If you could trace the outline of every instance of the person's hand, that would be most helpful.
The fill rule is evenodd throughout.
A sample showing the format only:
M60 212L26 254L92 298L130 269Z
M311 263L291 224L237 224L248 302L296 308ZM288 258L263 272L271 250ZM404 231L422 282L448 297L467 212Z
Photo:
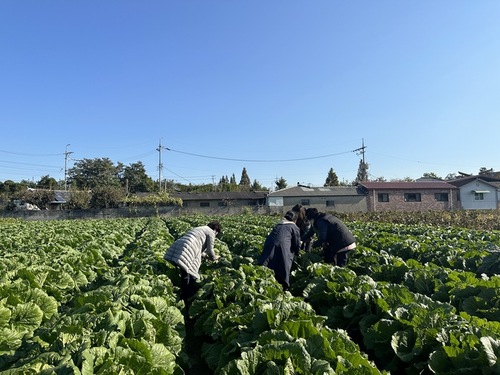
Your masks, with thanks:
M215 262L217 262L220 258L220 256L216 255L213 260Z

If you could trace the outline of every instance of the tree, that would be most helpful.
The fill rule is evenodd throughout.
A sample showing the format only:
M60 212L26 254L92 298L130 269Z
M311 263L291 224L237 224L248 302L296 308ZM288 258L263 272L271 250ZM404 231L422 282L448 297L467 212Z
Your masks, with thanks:
M427 172L423 174L423 178L434 179L442 179L433 172Z
M220 191L238 191L239 187L236 183L236 180L234 174L233 174L230 180L227 176L223 176L220 180L217 186L217 190Z
M356 182L368 181L368 169L369 167L367 163L363 162L363 160L360 160L359 164L358 171L356 178Z
M49 190L43 189L29 189L24 191L23 191L19 197L21 199L28 203L32 204L36 206L41 209L46 209L50 206L50 202L54 200L54 192Z
M454 173L450 173L446 175L445 180L453 180L457 178L457 175Z
M285 179L283 177L279 177L281 178L275 181L275 183L276 189L279 190L283 189L287 187L287 183Z
M339 186L339 182L338 177L334 171L333 168L330 168L328 175L323 186L325 187L332 186Z
M52 190L56 189L58 186L58 184L56 180L48 175L44 176L42 176L40 180L36 183L36 187L38 188Z
M5 180L0 186L0 191L3 192L7 193L12 194L25 189L26 187L11 180Z
M68 180L71 185L78 189L92 189L105 186L111 187L112 186L117 187L121 186L121 174L123 170L123 164L119 163L116 167L113 162L108 158L85 159L75 162L74 166L68 172Z
M131 193L144 192L149 192L154 191L155 185L153 179L146 174L146 170L144 164L140 162L130 164L130 165L123 168L123 174L121 178L121 182L122 186L127 187L127 191Z
M120 187L109 185L105 185L101 186L98 186L92 189L92 192L89 204L90 208L114 208L118 207L120 203L124 201L125 195L124 190Z
M391 179L390 182L415 182L415 179L411 178L412 177L406 176L408 177L400 178Z
M268 190L265 188L255 179L251 187L251 190L256 191L261 191Z
M239 184L243 191L244 190L249 190L250 188L251 183L250 179L248 175L245 167L243 167L243 168Z
M489 169L485 167L481 167L478 172L479 175L484 175L489 173L493 171L492 169Z

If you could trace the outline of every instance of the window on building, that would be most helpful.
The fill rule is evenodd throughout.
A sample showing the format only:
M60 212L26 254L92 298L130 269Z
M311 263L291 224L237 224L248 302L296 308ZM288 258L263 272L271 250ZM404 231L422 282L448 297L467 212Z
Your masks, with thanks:
M387 193L378 193L378 202L389 202L389 194Z
M210 202L202 201L204 202L200 202L200 207L210 207Z
M303 206L307 206L310 205L310 200L308 199L303 199L302 198L301 203Z
M480 192L475 192L474 195L474 199L477 200L484 200L484 193Z
M405 192L404 197L405 202L420 202L421 200L421 194L419 193L406 193Z
M448 200L448 193L435 193L435 200L438 201L443 202L447 202Z
M331 200L327 200L326 203L326 207L335 207L335 201Z

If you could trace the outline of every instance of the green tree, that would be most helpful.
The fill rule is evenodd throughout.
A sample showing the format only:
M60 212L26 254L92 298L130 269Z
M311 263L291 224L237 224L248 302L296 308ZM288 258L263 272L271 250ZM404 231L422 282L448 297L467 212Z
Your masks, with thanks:
M363 162L363 160L360 160L358 168L358 172L356 178L356 182L367 181L368 181L368 169L369 167L367 163Z
M285 188L287 187L287 183L283 176L279 178L279 179L275 181L276 190L280 190Z
M89 204L90 208L115 208L119 206L119 204L123 202L125 198L125 194L124 189L118 186L106 185L101 185L103 186L98 186L92 189L92 192Z
M121 187L121 174L123 170L123 164L119 163L116 167L113 162L108 158L85 159L75 162L74 166L68 172L68 181L74 188L81 189L93 189L99 187L108 186Z
M221 178L216 186L216 191L238 191L240 187L236 184L236 180L234 174L233 174L230 180L227 176L228 175L221 177Z
M457 178L457 174L455 173L450 173L446 175L445 180L453 180Z
M339 186L339 182L337 174L334 172L333 168L330 168L328 175L323 186L327 187L330 186Z
M478 174L482 176L486 176L496 178L500 178L500 172L496 172L491 168L481 167Z
M255 179L253 183L252 182L251 190L256 191L261 191L268 190L265 188Z
M435 179L441 179L436 173L432 172L428 172L424 173L422 177L424 178Z
M11 180L5 180L0 186L0 191L3 192L10 194L13 194L19 191L26 189L26 186L17 183Z
M42 176L40 180L36 183L36 187L42 189L54 190L58 188L58 184L56 180L48 175L44 175L46 176Z
M242 190L248 190L250 189L251 181L248 175L246 168L244 167L242 171L242 172L239 184Z
M50 205L50 202L54 200L54 192L50 190L42 189L27 189L21 193L20 198L21 199L26 202L34 205L41 209L48 209Z
M121 182L122 186L126 187L128 192L132 193L143 192L150 192L154 191L155 184L152 178L147 175L145 167L143 163L139 161L123 168L123 173L121 177Z
M35 188L36 186L35 182L31 180L27 180L23 179L19 184L25 187Z

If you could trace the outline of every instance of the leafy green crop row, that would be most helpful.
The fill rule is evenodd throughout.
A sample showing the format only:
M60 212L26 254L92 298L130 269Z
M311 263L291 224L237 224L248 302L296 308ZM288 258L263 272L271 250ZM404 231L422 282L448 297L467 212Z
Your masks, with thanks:
M235 374L377 374L389 372L396 374L491 374L500 373L500 341L499 254L500 234L494 231L466 230L462 228L352 221L347 223L357 237L358 245L347 267L342 269L323 263L320 252L304 253L294 263L291 292L284 293L269 269L255 265L265 238L279 218L271 216L236 215L219 217L189 216L168 219L152 218L47 222L4 221L0 223L0 345L0 374L171 374L194 373ZM205 224L215 218L223 223L223 233L215 248L222 258L218 263L203 263L201 288L188 313L179 297L179 276L176 269L162 259L166 247L192 227Z

